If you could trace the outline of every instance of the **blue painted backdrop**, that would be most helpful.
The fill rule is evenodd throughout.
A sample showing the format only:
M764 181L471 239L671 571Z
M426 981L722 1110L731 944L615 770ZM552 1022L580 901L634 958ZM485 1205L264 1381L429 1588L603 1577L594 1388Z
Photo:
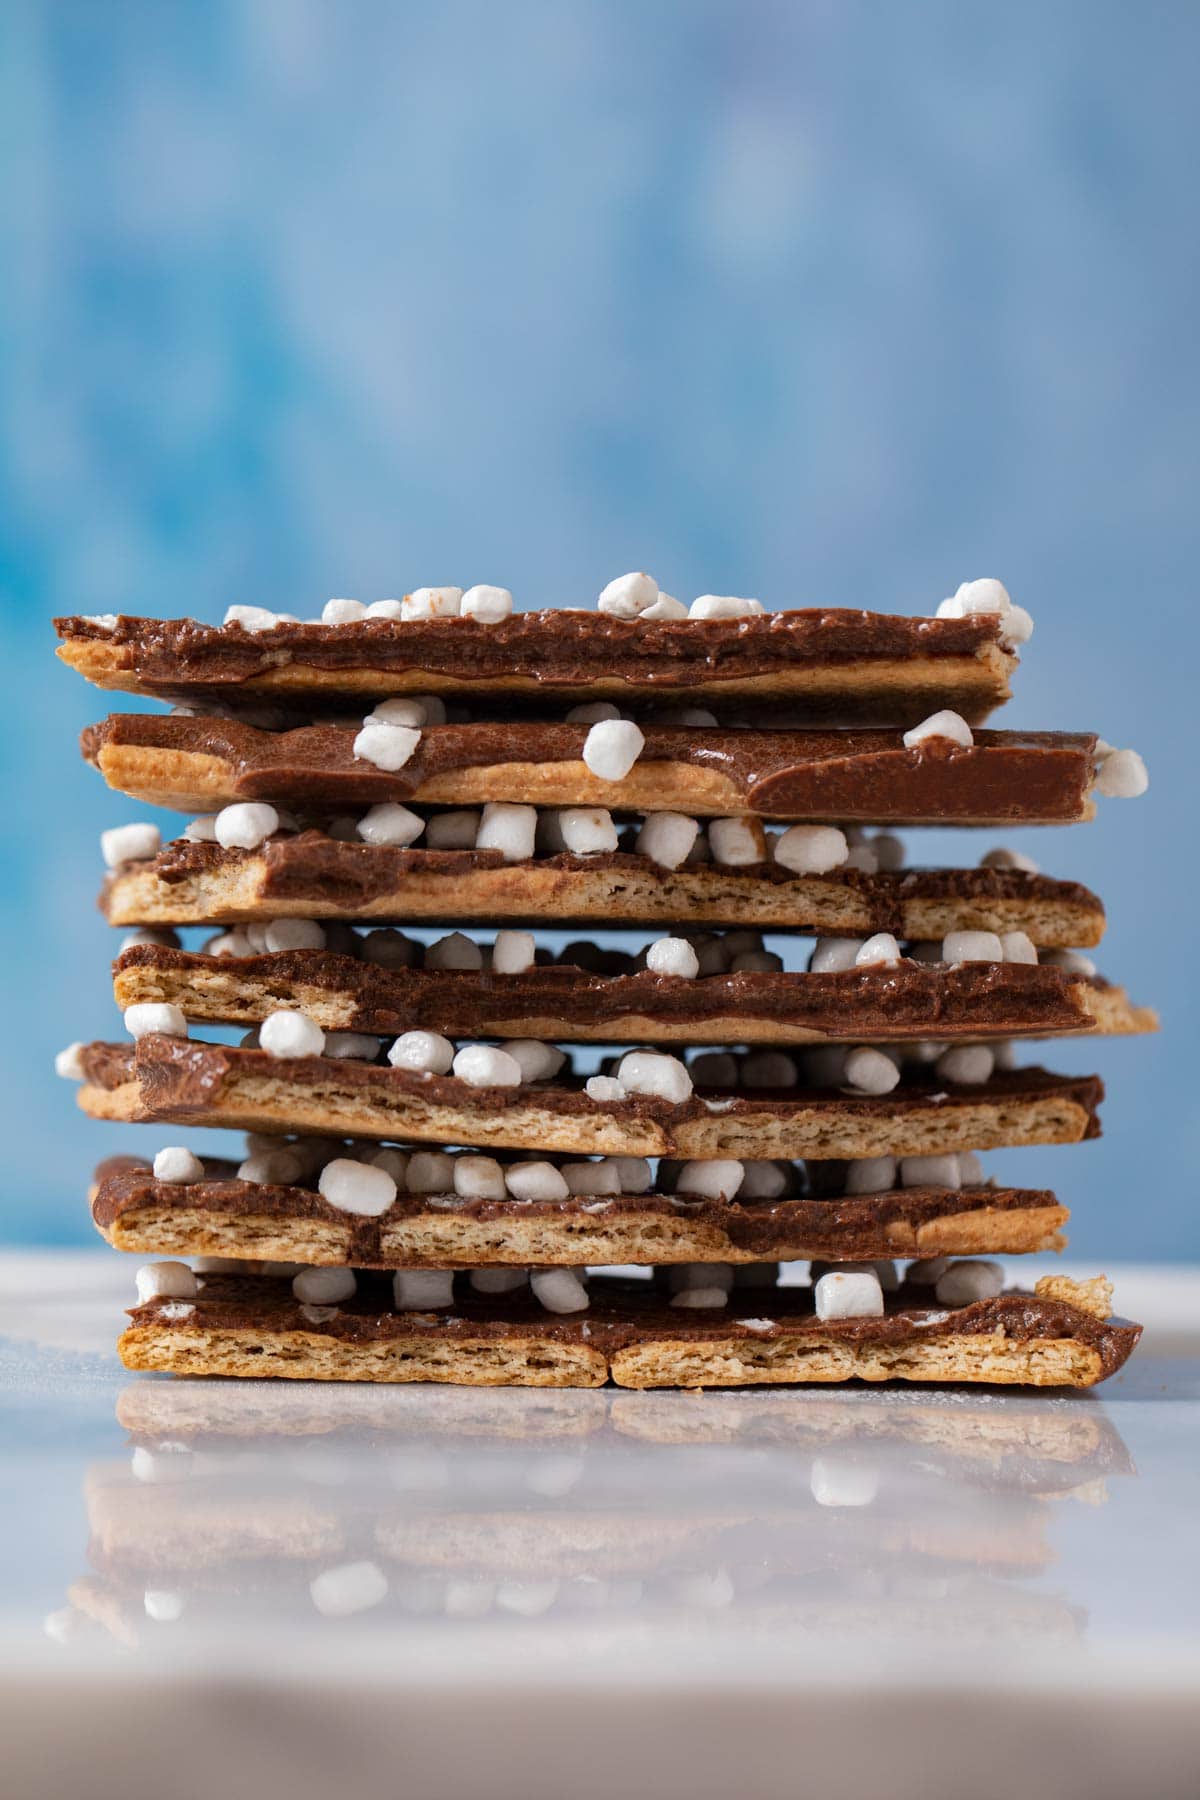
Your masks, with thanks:
M612 573L648 566L672 592L735 591L778 605L823 601L921 611L974 574L998 574L1038 620L1009 721L1090 728L1145 751L1155 784L1143 803L1105 806L1096 826L1035 838L1042 865L1099 886L1113 917L1103 964L1166 1012L1158 1042L1064 1047L1061 1067L1100 1067L1111 1087L1103 1146L1012 1153L1000 1164L1029 1182L1054 1182L1076 1209L1074 1246L1087 1256L1196 1255L1196 927L1183 885L1194 876L1197 299L1194 181L1200 150L1194 87L1200 17L1195 5L1056 0L981 5L578 0L424 7L283 0L77 4L10 0L0 11L1 282L0 555L7 802L0 865L11 1026L4 1043L6 1233L23 1241L89 1241L82 1190L96 1152L179 1136L86 1126L48 1066L58 1044L117 1029L105 988L107 937L93 910L99 826L138 814L79 765L73 735L105 705L53 663L48 620L56 610L161 612L214 618L234 598L311 612L332 592L375 597L424 582L505 582L526 605L589 600Z

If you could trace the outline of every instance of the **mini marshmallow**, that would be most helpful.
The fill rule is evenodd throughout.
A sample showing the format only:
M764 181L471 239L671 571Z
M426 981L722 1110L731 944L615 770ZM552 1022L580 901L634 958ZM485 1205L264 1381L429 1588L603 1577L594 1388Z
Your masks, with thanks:
M516 1292L528 1285L528 1269L490 1266L469 1272L469 1285L473 1291L487 1295L506 1294Z
M107 867L115 869L126 863L149 860L156 856L161 846L161 835L158 827L152 823L142 822L111 828L101 833L100 842L103 859Z
M999 1264L984 1260L952 1261L935 1284L936 1299L947 1305L967 1305L974 1301L993 1298L1002 1292L1005 1274Z
M263 954L267 948L267 925L257 922L251 922L242 927L253 954Z
M483 807L475 848L499 850L507 863L518 862L531 858L534 853L537 816L535 808L527 805L492 802Z
M364 726L373 723L412 728L421 728L429 724L444 722L444 718L431 719L428 700L420 697L400 696L381 702L363 720ZM440 699L436 705L444 712Z
M897 1182L897 1160L890 1156L853 1159L847 1166L844 1184L846 1194L871 1194L889 1191L895 1187Z
M685 1263L666 1266L666 1281L668 1290L673 1293L682 1292L690 1288L713 1287L728 1295L733 1290L735 1276L732 1264L715 1263Z
M674 869L684 863L697 839L699 828L697 820L680 814L667 812L648 815L640 828L635 845L636 853L647 857L659 866Z
M521 1085L523 1075L520 1063L512 1055L495 1048L479 1044L463 1046L454 1057L452 1067L454 1076L473 1087L515 1087Z
M611 1160L616 1164L620 1192L627 1194L642 1194L651 1190L653 1178L649 1162L645 1158L619 1156Z
M460 809L430 816L425 825L425 844L428 849L451 850L466 850L475 848L481 815L477 810Z
M751 972L762 973L783 971L783 958L773 953L762 951L740 953L731 960L730 973Z
M755 1089L770 1089L792 1087L797 1084L799 1077L799 1068L795 1059L785 1051L759 1050L750 1053L743 1059L740 1069L740 1080L743 1087Z
M531 1269L530 1283L534 1296L545 1310L557 1314L567 1314L586 1309L589 1304L587 1289L576 1273L569 1268Z
M315 1610L324 1617L346 1617L375 1607L383 1601L388 1591L387 1577L374 1561L360 1561L325 1570L310 1582L309 1591Z
M874 1271L843 1272L834 1270L820 1277L815 1286L815 1308L817 1316L822 1321L840 1318L882 1316L884 1309L882 1285Z
M153 1175L156 1180L170 1184L195 1182L204 1179L204 1164L187 1147L171 1146L159 1150L153 1160Z
M572 808L559 811L556 815L565 850L575 855L589 855L615 851L618 846L618 835L609 810L601 808Z
M517 1162L507 1166L504 1171L505 1182L509 1193L516 1199L526 1201L557 1201L566 1199L570 1192L566 1179L552 1163L543 1160Z
M417 620L456 616L460 613L463 591L459 587L419 587L402 598L402 617L406 620Z
M906 1283L918 1286L934 1286L944 1272L950 1265L950 1260L947 1256L917 1260L908 1264L904 1277Z
M733 959L726 944L718 937L706 937L692 944L698 955L698 972L701 977L727 972Z
M430 970L455 971L480 971L483 966L483 955L479 946L460 932L455 932L435 941L426 948L423 965Z
M631 721L617 719L601 721L590 728L583 746L582 759L587 767L598 779L613 782L622 780L628 775L644 748L645 738L638 726Z
M810 1490L817 1504L827 1507L859 1507L873 1502L879 1490L879 1472L873 1465L859 1463L844 1457L814 1457L810 1474Z
M1028 641L1033 636L1034 624L1032 616L1027 609L1018 605L1011 605L1002 620L1000 635L1001 643L1007 648L1012 649Z
M299 1010L281 1009L270 1014L259 1028L259 1041L261 1048L274 1058L289 1059L322 1055L325 1047L325 1033L307 1014Z
M994 1066L994 1054L987 1044L964 1044L947 1049L936 1061L935 1072L941 1080L957 1084L974 1085L985 1083L991 1076Z
M1130 749L1114 749L1104 756L1098 767L1094 784L1097 792L1107 797L1127 798L1140 796L1147 790L1149 783L1148 772L1144 760L1137 752Z
M941 960L950 964L972 962L1000 962L1004 960L1002 943L997 934L984 931L965 930L948 933L943 939Z
M743 1177L735 1197L742 1202L757 1199L777 1198L784 1194L790 1184L790 1172L775 1162L763 1160L743 1162Z
M1025 932L1017 930L999 934L1004 962L1031 965L1038 963L1037 951L1032 941Z
M676 598L660 591L657 600L639 615L643 622L686 619L688 615L688 607ZM687 724L703 723L701 721L681 718L680 723ZM711 717L707 722L716 724Z
M125 1009L123 1016L124 1027L135 1040L156 1033L186 1038L188 1034L187 1021L180 1007L173 1004L139 1003Z
M502 1051L517 1062L520 1067L523 1082L531 1083L549 1079L558 1073L566 1061L566 1054L555 1046L534 1039L506 1040L499 1046Z
M906 748L914 749L931 740L948 741L966 749L972 747L974 740L970 725L957 713L948 709L937 712L903 734L903 743Z
M894 966L900 962L902 955L898 942L891 933L881 932L873 935L862 944L855 955L855 967Z
M114 632L119 622L119 616L114 614L101 614L97 615L83 615L85 622L104 632Z
M402 601L397 598L386 598L370 603L366 609L366 617L399 621L403 616Z
M814 973L839 972L853 968L864 940L850 937L819 937L809 962L809 971Z
M591 1076L586 1080L584 1090L588 1098L600 1104L609 1104L623 1101L627 1096L627 1091L622 1082L610 1076L604 1075Z
M879 866L876 854L870 843L860 843L850 848L843 866L870 875L876 874Z
M620 1194L621 1190L618 1171L612 1158L603 1158L595 1162L584 1161L564 1163L561 1167L561 1172L571 1194L596 1197Z
M613 703L603 701L583 704L570 709L565 716L565 722L591 725L600 722L620 719L621 715L619 710Z
M646 951L646 966L649 971L658 975L682 977L688 979L695 978L699 971L699 961L696 951L685 939L677 937L665 937L651 944Z
M353 1269L338 1267L310 1267L300 1271L292 1280L292 1292L296 1299L309 1303L334 1306L354 1295L358 1284Z
M193 1272L185 1263L178 1261L164 1261L145 1265L137 1270L135 1279L138 1302L144 1304L156 1299L195 1300L198 1290Z
M1024 853L1001 846L989 850L980 860L980 867L1017 871L1033 874L1038 873L1038 865Z
M453 1182L454 1192L461 1196L474 1199L501 1200L507 1196L503 1169L496 1159L481 1155L460 1155L454 1159Z
M980 578L961 583L952 599L942 601L937 616L958 618L985 614L1007 615L1012 604L1005 586L995 578Z
M685 1162L676 1179L675 1192L691 1194L710 1199L730 1200L738 1193L744 1178L744 1165L740 1161L729 1159Z
M182 834L183 838L190 842L216 842L216 814L198 816L190 821Z
M416 750L421 737L419 728L384 723L369 718L357 734L353 744L353 754L356 759L366 761L385 772L397 772L406 765Z
M305 919L282 919L271 921L265 928L265 950L273 953L306 949L311 950L324 949L326 942L326 932L319 922Z
M185 1596L176 1590L164 1589L145 1589L143 1596L143 1609L147 1618L156 1623L170 1623L175 1622L182 1617L185 1609Z
M850 851L844 832L835 827L816 825L795 825L783 832L774 843L774 861L799 875L821 875L844 865Z
M850 1051L846 1056L843 1070L845 1083L860 1092L879 1095L892 1091L899 1083L900 1071L895 1062L878 1049L861 1046Z
M535 941L531 933L519 930L503 929L497 932L492 949L491 969L494 974L519 974L535 967Z
M1062 968L1072 973L1087 977L1095 976L1097 969L1095 962L1090 958L1075 950L1057 948L1047 950L1041 953L1040 960L1045 964Z
M396 1039L388 1052L387 1060L395 1068L444 1076L450 1071L454 1057L454 1048L450 1041L438 1034L417 1030L404 1033Z
M247 802L227 806L216 815L214 829L216 840L223 848L255 849L279 829L279 814L273 806L265 803Z
M762 826L757 819L734 817L710 820L707 828L714 861L719 864L732 867L752 866L767 861L765 839Z
M902 839L890 833L878 832L870 840L870 848L874 854L878 870L893 872L903 870L906 864L906 849Z
M396 1199L397 1185L391 1174L378 1164L370 1165L342 1157L328 1162L321 1171L318 1184L320 1194L330 1205L341 1211L368 1217L376 1217L387 1211Z
M957 1153L959 1186L984 1184L985 1175L982 1163L978 1153L971 1151Z
M305 1158L293 1148L276 1143L271 1148L257 1151L242 1162L237 1171L238 1179L258 1184L270 1184L287 1185L301 1178L305 1171Z
M722 1287L709 1285L685 1288L680 1290L671 1297L669 1304L674 1308L695 1309L722 1308L728 1305L728 1295Z
M379 846L405 847L415 842L424 831L424 820L403 805L393 802L376 804L358 821L357 831L360 838L368 844Z
M597 604L599 611L615 617L627 619L635 618L654 605L659 596L658 583L643 571L623 575L609 582L600 593Z
M481 623L490 624L499 622L509 617L513 610L513 595L509 589L483 584L471 587L462 596L459 609L461 616L474 618Z
M322 610L321 623L335 625L354 622L366 616L367 608L363 603L355 599L341 598L333 598L326 602Z
M407 1189L407 1172L410 1158L408 1154L390 1147L385 1147L368 1153L365 1157L364 1161L387 1172L392 1179L398 1192Z
M76 1040L57 1053L54 1060L55 1074L64 1079L82 1081L87 1077L83 1063L82 1054L86 1046L83 1042Z
M913 1156L902 1158L899 1163L900 1185L905 1188L917 1187L956 1188L960 1183L959 1159L953 1152L935 1155Z
M449 1153L437 1151L417 1151L410 1154L407 1171L407 1191L411 1194L451 1194L455 1188L454 1170L455 1160Z
M692 601L688 617L699 620L742 618L763 613L765 609L758 600L731 596L703 595Z
M617 1079L627 1092L658 1096L676 1105L684 1103L692 1094L692 1080L684 1064L675 1057L651 1051L630 1051L622 1057L617 1070Z
M435 1310L452 1307L454 1272L446 1270L400 1270L395 1273L393 1280L393 1293L394 1305L397 1310Z
M684 867L694 867L710 865L713 859L706 834L703 830L699 830L691 849L685 859Z
M385 928L376 928L357 940L363 959L375 965L391 969L415 967L423 955L422 947L397 930Z
M246 631L253 634L275 629L280 621L277 615L268 609L250 605L231 605L226 610L222 623L226 626L236 624Z

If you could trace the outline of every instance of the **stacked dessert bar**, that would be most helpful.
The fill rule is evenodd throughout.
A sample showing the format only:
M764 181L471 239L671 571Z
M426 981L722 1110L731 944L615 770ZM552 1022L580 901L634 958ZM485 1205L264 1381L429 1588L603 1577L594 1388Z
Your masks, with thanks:
M1018 1062L1015 1041L1153 1029L1154 1021L1080 956L1105 927L1097 897L998 847L969 869L909 868L897 826L1008 827L1089 819L1097 795L1136 795L1147 781L1139 757L1084 734L979 729L1002 701L1031 621L995 580L968 582L930 618L807 609L767 615L757 601L705 596L686 608L638 573L609 584L595 609L515 613L507 590L430 588L370 605L335 599L318 622L234 606L222 626L110 616L59 620L60 656L98 686L173 701L169 713L117 714L83 733L83 755L122 794L189 815L173 843L143 822L106 830L103 911L125 936L113 972L128 1041L71 1046L58 1060L91 1117L248 1132L243 1161L206 1156L195 1141L102 1165L91 1198L96 1226L118 1248L149 1254L120 1353L131 1369L321 1379L640 1387L888 1379L1089 1385L1124 1362L1139 1328L1111 1317L1109 1283L1052 1276L1012 1291L993 1257L1059 1248L1067 1213L1051 1192L997 1184L978 1157L994 1146L1071 1143L1097 1135L1101 1083ZM810 1283L777 1285L780 1262L809 1261ZM603 944L613 929L641 934L639 954Z

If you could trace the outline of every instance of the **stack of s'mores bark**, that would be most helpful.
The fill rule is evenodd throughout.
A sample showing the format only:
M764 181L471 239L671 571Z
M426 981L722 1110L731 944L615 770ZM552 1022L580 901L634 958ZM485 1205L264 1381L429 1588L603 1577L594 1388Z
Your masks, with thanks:
M172 701L169 713L117 714L83 733L83 754L117 791L188 815L174 842L143 822L106 830L103 911L126 935L113 970L127 1041L72 1045L58 1060L92 1117L248 1132L243 1161L203 1155L203 1139L103 1164L91 1195L95 1224L114 1246L150 1255L120 1348L127 1367L196 1374L632 1388L891 1379L1088 1386L1123 1363L1140 1329L1111 1316L1109 1283L1052 1277L1012 1290L993 1257L1060 1248L1067 1214L1050 1191L998 1184L979 1157L997 1146L1071 1143L1098 1135L1099 1078L1056 1075L1014 1051L1020 1040L1150 1031L1156 1022L1079 954L1103 935L1101 901L986 838L974 868L910 867L897 827L963 825L996 829L1090 819L1097 795L1134 796L1147 785L1141 758L1085 734L980 729L1002 701L1031 621L995 580L967 582L929 618L833 610L764 611L759 602L706 595L687 608L637 573L608 584L595 608L516 613L506 589L428 588L376 604L331 600L319 621L234 606L221 626L112 616L59 619L60 657L98 686ZM807 1261L810 1283L779 1282L779 1264Z

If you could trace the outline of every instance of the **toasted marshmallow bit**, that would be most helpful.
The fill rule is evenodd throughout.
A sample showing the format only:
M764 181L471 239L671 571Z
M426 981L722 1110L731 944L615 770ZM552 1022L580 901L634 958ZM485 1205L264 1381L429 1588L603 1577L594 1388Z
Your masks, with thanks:
M397 772L407 764L416 750L421 737L420 728L385 723L374 719L368 719L357 734L352 745L355 759L366 761L386 772Z
M855 967L892 966L897 965L903 957L897 939L890 933L882 932L873 935L862 944L855 955Z
M387 1211L396 1199L397 1183L384 1167L362 1163L349 1158L336 1158L325 1165L320 1174L318 1185L322 1197L332 1206L341 1211L362 1216L376 1217Z
M937 712L903 734L903 743L906 748L915 749L929 741L943 741L958 745L963 748L972 748L974 741L971 728L958 713L948 709Z
M987 1044L963 1044L947 1049L935 1062L935 1071L940 1079L951 1083L965 1085L976 1085L988 1082L994 1070L994 1054Z
M439 1310L451 1307L454 1302L453 1286L454 1272L446 1270L413 1269L397 1271L393 1278L393 1299L396 1310Z
M952 1261L937 1280L935 1286L936 1297L942 1304L957 1306L995 1297L1002 1292L1004 1279L1003 1270L999 1264L985 1260Z
M393 1067L416 1072L443 1075L450 1071L454 1057L454 1049L449 1040L437 1034L414 1029L399 1036L389 1050L387 1059Z
M300 950L319 950L325 948L326 932L319 922L305 919L282 919L270 921L265 930L265 950L274 953Z
M900 1071L895 1062L880 1050L864 1046L850 1050L845 1059L844 1068L844 1080L847 1085L862 1093L881 1095L892 1091L900 1082Z
M844 833L836 827L816 825L796 825L785 830L774 843L774 862L798 875L821 875L844 865L850 852Z
M751 1089L776 1089L796 1086L799 1078L799 1068L795 1058L786 1052L770 1050L758 1050L747 1055L741 1063L740 1076L742 1086Z
M583 746L582 759L587 767L598 779L611 782L621 781L627 776L639 757L645 744L644 735L636 724L625 719L603 720L591 726Z
M587 1289L577 1273L569 1268L533 1269L530 1274L530 1283L534 1296L545 1310L558 1314L571 1314L586 1309L589 1304Z
M889 1191L897 1185L897 1160L890 1155L851 1160L847 1166L844 1185L846 1194L871 1194Z
M459 616L463 594L461 587L419 587L402 598L402 616L406 621Z
M483 850L499 850L506 862L513 863L530 859L534 853L537 818L536 809L532 806L492 801L484 806L476 839L476 848Z
M1099 762L1094 784L1097 792L1107 797L1130 798L1139 796L1147 790L1149 783L1148 772L1144 760L1136 751L1129 749L1112 749Z
M660 591L655 602L641 613L640 617L643 622L686 619L688 615L688 607L676 598ZM700 723L701 721L681 718L680 723ZM716 722L710 719L711 724Z
M706 1161L686 1161L676 1177L675 1188L677 1193L695 1195L699 1197L729 1201L740 1191L745 1171L742 1162L730 1159L718 1159Z
M616 851L618 845L618 835L609 810L601 808L572 808L559 811L557 815L558 824L565 850L575 855L589 855Z
M697 620L743 618L762 614L765 610L759 600L730 596L702 595L693 600L689 609L689 618Z
M924 1187L952 1189L960 1185L959 1160L953 1152L920 1156L911 1156L900 1159L899 1166L900 1185L905 1188Z
M708 838L714 861L718 864L731 867L742 867L760 864L767 860L765 837L761 823L756 819L744 817L712 819L708 826Z
M424 829L424 820L400 803L383 803L372 806L357 823L358 836L366 843L379 846L406 847L419 839Z
M560 1071L566 1061L566 1054L555 1046L534 1039L506 1040L499 1048L520 1065L523 1082L531 1083L550 1079Z
M621 718L620 710L611 702L602 701L582 704L572 708L565 714L565 723L590 724Z
M597 1075L588 1078L585 1083L584 1090L588 1098L594 1102L602 1104L613 1104L624 1100L627 1096L627 1091L624 1085L614 1077L603 1075Z
M428 849L451 850L468 850L475 847L481 816L476 810L461 809L433 815L427 820L425 828L425 844Z
M603 1158L594 1162L587 1161L563 1163L561 1172L572 1195L591 1196L615 1196L621 1192L619 1174L613 1159Z
M1038 953L1032 941L1025 932L1016 930L1000 934L1000 939L1004 962L1031 965L1038 963Z
M682 865L692 850L698 836L699 826L697 820L677 813L655 813L646 817L639 831L635 846L637 854L644 855L661 867L673 869Z
M882 1286L876 1273L863 1270L845 1271L835 1270L820 1276L815 1287L815 1309L818 1318L823 1321L841 1318L882 1316L884 1309Z
M138 1302L144 1304L156 1299L195 1300L198 1291L194 1273L185 1263L178 1261L164 1261L145 1265L138 1269L135 1279Z
M695 978L699 971L699 961L696 951L686 939L677 937L665 937L651 944L646 951L646 967L651 973L688 979Z
M187 1021L180 1007L174 1004L138 1003L124 1010L123 1019L126 1030L136 1041L152 1033L186 1038L188 1034Z
M963 930L949 933L943 939L941 960L949 964L959 964L969 962L1000 962L1004 960L1003 947L997 934L985 931Z
M497 932L492 949L491 969L494 974L519 974L535 967L535 940L530 932L510 929L503 929Z
M161 835L158 827L152 823L142 822L111 828L101 833L100 840L103 859L107 867L115 869L126 863L150 860L156 856L161 846Z
M809 963L809 971L815 973L828 973L846 971L856 966L858 954L865 940L849 937L820 937L817 941Z
M410 1154L407 1172L407 1191L411 1194L451 1194L454 1190L454 1157L443 1151L418 1151Z
M226 610L223 620L223 625L237 625L247 632L254 634L275 629L280 622L279 615L266 608L249 605L231 605Z
M516 1292L528 1285L529 1273L527 1269L495 1266L470 1271L469 1284L474 1292L486 1295L502 1295Z
M202 1180L204 1176L203 1162L185 1147L171 1146L159 1150L153 1160L153 1175L156 1180L171 1184L189 1183Z
M520 1086L523 1079L521 1065L511 1054L489 1046L473 1044L462 1047L454 1057L452 1067L455 1077L476 1088Z
M619 618L630 619L638 617L654 604L659 596L658 584L652 577L642 571L623 575L609 582L600 593L597 604L600 612Z
M76 1040L56 1054L54 1062L55 1074L61 1078L79 1081L83 1081L86 1077L82 1056L85 1046L84 1042Z
M617 1071L617 1080L627 1092L657 1096L675 1105L683 1104L692 1094L692 1080L684 1064L675 1057L652 1051L638 1050L626 1053L621 1059Z
M322 610L321 623L332 625L356 622L366 616L367 608L363 603L355 599L341 598L333 598L326 602Z
M356 1277L352 1269L339 1267L310 1267L300 1271L292 1280L292 1291L295 1299L312 1304L334 1306L354 1295L357 1285Z
M980 860L980 867L1016 871L1032 874L1038 874L1038 865L1026 854L1002 846L988 850Z
M944 1272L950 1265L950 1260L947 1256L917 1260L908 1264L904 1277L906 1283L917 1286L934 1286Z
M425 951L424 966L430 970L453 971L480 971L483 966L483 955L479 946L460 932L454 932L430 944Z
M506 1192L503 1169L496 1159L481 1155L459 1155L454 1160L454 1193L460 1196L472 1199L501 1200L505 1198Z
M281 1009L269 1014L259 1029L259 1045L269 1055L281 1059L322 1056L325 1046L325 1034L315 1021L302 1011L290 1009Z
M482 584L471 587L462 595L459 609L461 616L474 618L481 623L488 624L498 623L510 616L513 610L513 596L510 590L500 587Z
M504 1170L505 1183L509 1193L517 1200L539 1202L565 1200L571 1191L563 1174L548 1160L511 1163Z
M649 1162L645 1158L631 1157L617 1157L612 1160L616 1166L620 1192L626 1194L643 1194L650 1191L653 1178Z
M217 814L214 827L216 841L224 848L255 849L279 829L279 815L276 809L267 803L245 802L227 806Z

